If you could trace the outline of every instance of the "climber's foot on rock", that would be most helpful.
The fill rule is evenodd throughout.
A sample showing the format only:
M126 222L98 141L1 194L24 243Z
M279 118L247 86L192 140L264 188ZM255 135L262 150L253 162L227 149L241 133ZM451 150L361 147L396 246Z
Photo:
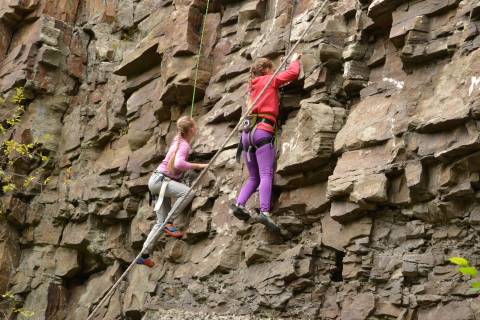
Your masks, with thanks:
M177 230L177 228L172 224L166 224L164 227L163 231L169 236L174 238L178 238L179 239L183 237L183 233Z
M231 204L230 206L230 210L231 210L233 215L238 219L243 221L248 222L251 217L246 208L242 206L234 204Z
M274 233L281 234L281 230L270 217L269 213L261 212L258 217L258 222L264 225L269 231Z
M153 260L151 258L147 257L141 257L136 260L136 262L137 264L144 265L150 268L152 268L155 264Z
M292 239L293 235L287 230L283 228L280 228L280 233L281 235L284 240L288 240Z

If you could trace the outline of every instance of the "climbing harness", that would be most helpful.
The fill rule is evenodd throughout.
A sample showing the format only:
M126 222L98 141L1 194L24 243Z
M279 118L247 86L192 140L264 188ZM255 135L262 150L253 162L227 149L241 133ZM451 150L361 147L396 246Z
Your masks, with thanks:
M271 120L266 117L272 117L272 115L266 114L249 114L245 119L239 129L241 133L239 143L237 147L236 157L236 161L240 162L242 152L247 150L247 157L250 162L250 154L255 152L259 148L267 144L274 142L276 135L272 138L266 138L262 139L255 144L253 141L253 136L257 128L260 123L265 123L271 125L274 129L276 134L277 131L277 127L276 122ZM242 133L247 131L248 135L249 145L247 149L245 150L242 141Z
M275 122L267 118L268 117L273 117L272 115L268 114L257 114L251 113L246 117L240 126L239 129L240 132L245 132L245 131L249 132L253 130L259 123L264 122L271 125L273 127L275 126Z
M207 0L206 9L204 16L201 34L200 39L199 49L198 51L196 64L195 71L194 82L192 98L191 108L190 112L190 116L193 117L196 92L196 88L198 79L198 74L201 55L202 48L203 46L203 42L208 13L209 8L210 0Z
M277 128L276 122L269 120L271 119L257 117L257 120L255 124L252 129L248 132L248 137L249 145L247 150L247 158L250 163L251 160L251 154L261 147L268 144L273 144L276 136ZM275 133L273 138L264 138L254 143L253 138L258 126L261 123L266 123L271 125L274 129ZM239 144L242 145L242 143ZM242 148L243 150L243 145Z
M163 174L159 173L156 169L149 180L155 179L151 183L157 185L158 183L163 181L164 177ZM155 203L158 199L158 195L156 194L152 194L149 187L149 206L152 206L152 202Z
M156 202L154 207L154 211L157 212L161 207L162 206L165 195L166 190L171 179L167 177L159 171L155 170L154 173L155 174L157 179L156 182L157 183L161 181L162 182L157 201Z
M312 27L314 23L320 15L324 7L328 0L324 0L321 6L319 6L308 26L303 32L284 60L275 71L270 79L250 106L246 113L242 116L237 124L211 159L205 168L204 168L188 190L186 194L182 200L176 202L168 214L165 220L160 227L158 232L162 231L162 230L168 222L171 217L175 214L177 210L189 196L193 190L197 187L204 176L226 146L230 140L236 133L239 127L251 112L256 104L263 95L277 74L282 70L283 66L293 53ZM95 314L99 309L109 298L135 265L138 258L141 258L144 250L142 249L123 273L104 295L104 296L90 314L86 320L92 320Z
M165 192L169 182L165 180L165 181L162 182L161 188L159 193L159 197L155 204L154 211L156 212L160 209L163 202L165 196Z
M169 183L173 180L167 176L159 170L155 170L153 174L153 184L157 185L161 183L160 191L159 191L158 195L152 195L149 190L150 199L149 204L150 205L151 205L153 199L157 199L155 201L154 212L157 212L161 207L163 203L165 197L165 193Z

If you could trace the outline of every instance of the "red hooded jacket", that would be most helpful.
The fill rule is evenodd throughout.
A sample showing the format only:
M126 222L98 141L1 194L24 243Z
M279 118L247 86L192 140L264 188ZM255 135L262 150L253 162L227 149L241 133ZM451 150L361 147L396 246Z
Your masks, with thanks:
M279 100L278 89L282 86L298 78L300 71L300 64L298 60L291 62L287 70L279 73L268 87L263 95L256 104L252 111L255 114L267 114L270 116L262 116L276 123L279 113ZM257 77L252 80L249 100L253 102L273 75L265 75ZM258 124L257 128L274 133L274 128L268 124L263 122Z

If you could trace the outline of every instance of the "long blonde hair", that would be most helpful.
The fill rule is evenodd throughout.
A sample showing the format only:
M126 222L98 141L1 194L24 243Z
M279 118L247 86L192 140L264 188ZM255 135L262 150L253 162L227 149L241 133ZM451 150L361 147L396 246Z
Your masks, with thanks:
M177 139L176 144L175 151L173 155L170 159L167 165L167 168L170 173L174 173L174 168L175 160L180 143L180 138L181 138L185 139L187 134L190 130L196 126L194 119L189 116L181 116L177 121L176 125L177 129L177 133L176 138Z

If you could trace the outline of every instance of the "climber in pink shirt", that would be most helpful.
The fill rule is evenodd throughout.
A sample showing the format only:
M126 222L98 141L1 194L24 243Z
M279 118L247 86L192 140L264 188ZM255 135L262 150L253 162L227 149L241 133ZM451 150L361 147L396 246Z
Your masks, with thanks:
M177 120L177 134L172 143L165 158L151 176L148 183L149 190L151 194L159 196L154 209L157 217L157 221L148 236L144 244L142 251L142 257L136 261L139 264L143 264L152 267L154 263L150 256L158 238L161 233L159 229L172 209L171 201L170 197L178 198L172 208L174 208L178 206L182 201L181 207L178 207L175 213L171 218L173 219L177 213L183 211L193 198L193 193L186 200L182 202L189 190L188 186L179 182L183 172L189 170L200 170L206 167L207 164L192 163L187 161L188 156L191 148L190 144L197 132L197 128L195 122L191 117L184 116ZM166 224L163 230L167 235L177 238L181 238L184 234L179 232L173 224Z

